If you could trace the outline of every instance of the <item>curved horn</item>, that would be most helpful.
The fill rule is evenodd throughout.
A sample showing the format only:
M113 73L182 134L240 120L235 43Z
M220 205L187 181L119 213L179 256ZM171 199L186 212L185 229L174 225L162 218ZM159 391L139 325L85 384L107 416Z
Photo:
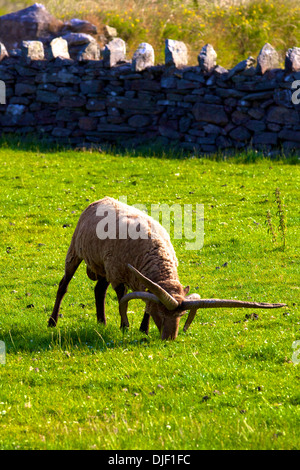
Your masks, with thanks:
M187 331L195 316L198 308L203 308L280 308L286 306L286 304L280 303L275 303L273 304L261 302L252 302L235 300L217 299L200 299L196 300L185 300L181 305L182 309L186 310L190 310L188 317L184 326L184 331Z
M151 293L142 291L140 292L132 292L127 294L122 297L119 303L119 305L127 304L130 300L136 299L140 299L146 301L152 301L159 304L160 302L159 298L155 295Z
M148 278L142 274L135 268L132 265L128 264L128 268L136 275L150 291L151 293L155 295L164 306L169 310L173 310L178 306L178 302L166 291L160 286L156 283L152 281Z
M146 292L132 292L123 296L119 302L119 310L121 318L121 324L124 326L128 327L129 325L128 319L127 316L127 310L128 302L133 299L140 299L145 301L149 300L159 304L161 302L160 301L156 295Z

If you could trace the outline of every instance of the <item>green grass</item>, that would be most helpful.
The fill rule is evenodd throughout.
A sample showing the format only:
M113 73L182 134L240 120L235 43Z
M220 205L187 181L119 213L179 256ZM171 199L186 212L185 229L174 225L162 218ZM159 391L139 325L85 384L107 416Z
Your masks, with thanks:
M300 175L298 165L264 159L251 163L190 158L150 158L128 154L17 149L4 146L0 149L0 213L1 293L0 339L7 345L6 364L0 366L0 449L299 449L300 399L299 387L300 366L292 363L292 342L300 339L299 314L299 201ZM80 266L63 301L60 320L57 329L47 329L47 320L52 310L58 284L62 276L66 252L80 213L89 203L106 195L114 197L127 196L129 204L140 203L204 203L205 234L203 250L195 252L185 250L185 240L174 240L181 281L203 297L235 298L288 303L288 309L257 311L258 317L246 317L252 310L200 310L187 333L182 332L183 322L176 342L162 342L153 323L148 338L138 331L143 312L142 302L134 301L130 306L130 330L123 334L120 330L116 296L109 288L107 300L108 327L97 325L93 294L93 282L86 277L84 266ZM272 213L272 221L278 231L274 190L280 188L287 216L286 247L275 245L265 223L267 210Z

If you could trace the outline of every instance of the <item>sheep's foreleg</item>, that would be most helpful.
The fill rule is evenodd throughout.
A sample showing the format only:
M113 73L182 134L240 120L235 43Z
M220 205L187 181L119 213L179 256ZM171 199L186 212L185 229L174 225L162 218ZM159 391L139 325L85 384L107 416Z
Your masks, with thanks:
M121 318L121 323L120 327L122 328L126 328L129 327L129 323L127 315L127 302L125 306L124 304L121 308L119 305L119 311ZM119 284L115 289L119 303L120 303L121 298L126 294L127 290L124 284Z
M150 315L145 311L143 319L140 326L140 331L148 335L149 331L150 319Z
M105 298L107 289L109 285L109 282L105 279L107 278L98 276L98 281L94 289L95 295L96 308L97 320L100 323L104 323L105 326L106 324L105 309Z

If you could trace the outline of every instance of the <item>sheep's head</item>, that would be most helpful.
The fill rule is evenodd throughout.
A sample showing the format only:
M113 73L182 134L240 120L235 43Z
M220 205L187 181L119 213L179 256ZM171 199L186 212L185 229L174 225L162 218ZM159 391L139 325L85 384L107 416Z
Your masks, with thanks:
M177 293L171 295L163 288L149 279L129 264L128 267L143 283L149 292L142 291L140 292L132 292L124 296L120 302L120 313L125 325L128 319L126 314L128 302L133 299L140 299L146 302L147 306L147 312L153 319L161 334L161 339L175 339L178 333L180 318L188 312L189 312L183 331L187 331L195 316L198 309L203 308L278 308L286 305L279 303L274 304L255 302L246 302L237 300L217 299L201 299L198 294L194 294L188 295L189 287L183 288L181 285L177 286Z

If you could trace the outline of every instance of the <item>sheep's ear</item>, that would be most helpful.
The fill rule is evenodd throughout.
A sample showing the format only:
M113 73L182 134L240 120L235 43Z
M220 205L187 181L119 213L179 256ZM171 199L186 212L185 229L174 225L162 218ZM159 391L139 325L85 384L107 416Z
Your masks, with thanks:
M184 288L184 294L185 296L189 293L190 287L191 286L188 286Z

